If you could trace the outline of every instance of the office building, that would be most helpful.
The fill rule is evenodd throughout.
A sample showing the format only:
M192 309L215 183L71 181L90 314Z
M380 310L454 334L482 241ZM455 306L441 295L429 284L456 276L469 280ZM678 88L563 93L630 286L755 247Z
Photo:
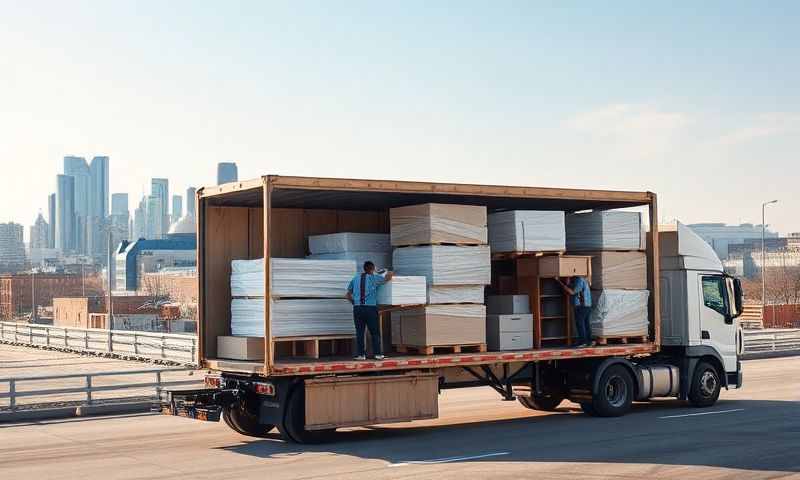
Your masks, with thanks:
M49 225L48 234L48 243L47 248L51 249L55 249L55 233L56 211L56 194L53 193L48 196L48 221Z
M170 267L196 267L196 236L193 222L183 222L179 221L163 239L141 239L130 242L123 242L119 247L116 254L116 290L137 291L144 289L141 280L143 275L158 272Z
M114 251L121 242L129 240L130 234L129 226L130 224L130 216L128 206L128 193L114 193L111 197L111 209L110 222L112 230L112 247ZM116 262L112 261L109 268L110 289L115 290L115 268Z
M7 272L14 273L24 269L26 264L25 246L23 240L23 226L10 221L9 223L0 223L0 272Z
M41 213L39 213L35 221L34 225L31 226L29 231L30 235L30 239L29 241L31 249L41 249L48 248L49 238L49 231L50 229L48 224L45 220Z
M172 223L178 221L183 215L183 198L179 195L172 195L172 206L171 219Z
M73 177L74 181L73 189L74 193L73 205L74 211L73 224L71 229L74 237L74 244L73 248L76 253L84 254L88 254L89 230L90 221L89 216L89 207L91 192L91 172L85 158L74 156L64 156L64 175Z
M186 191L186 207L187 215L195 217L196 190L195 187L189 187Z
M74 253L76 249L75 214L75 177L67 175L58 175L56 187L55 226L55 247L65 253Z
M135 210L134 208L134 213L132 221L130 240L134 240L146 237L147 213L147 196L143 196Z
M161 230L157 232L158 237L149 234L148 238L161 238L162 235L166 234L170 224L169 211L169 202L170 198L169 191L169 181L165 178L153 178L151 181L151 195L159 198L158 207L160 211L161 220L157 222L155 219L149 219L150 215L157 216L157 212L150 212L151 205L156 206L148 200L148 223L159 223Z
M107 225L107 220L109 216L109 156L94 156L89 167L90 177L90 183L88 207L87 232L87 254L91 255L98 263L105 265L107 261L107 239L104 231Z
M217 185L227 183L234 182L238 181L238 170L237 165L233 162L219 162L217 168Z
M144 238L159 239L163 237L165 228L164 225L165 216L163 214L164 210L162 202L162 197L158 195L150 195L146 198L145 207L145 214L146 218L145 233Z

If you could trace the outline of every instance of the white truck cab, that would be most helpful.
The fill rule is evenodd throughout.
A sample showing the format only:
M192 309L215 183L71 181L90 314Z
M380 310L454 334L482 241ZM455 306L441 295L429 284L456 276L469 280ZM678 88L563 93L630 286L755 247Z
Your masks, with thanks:
M682 366L682 396L700 405L714 403L721 387L740 387L742 382L741 366L739 359L742 348L741 330L736 319L740 315L742 307L742 292L739 280L725 274L721 262L712 248L689 228L676 221L674 225L660 226L659 240L661 267L660 276L662 351L669 354L674 358L683 358L686 364ZM693 391L703 397L697 403L692 397ZM709 366L716 370L716 374L710 371Z

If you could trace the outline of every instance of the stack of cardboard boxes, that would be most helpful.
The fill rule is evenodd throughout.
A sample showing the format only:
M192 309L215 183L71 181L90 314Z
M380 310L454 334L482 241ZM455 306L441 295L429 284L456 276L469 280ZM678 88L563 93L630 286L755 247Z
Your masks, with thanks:
M392 312L392 341L393 345L418 347L433 346L486 344L484 287L491 282L491 260L487 237L486 207L442 204L425 204L390 209L391 242L394 249L392 262L395 272L402 276L422 276L426 278L427 294L427 306Z

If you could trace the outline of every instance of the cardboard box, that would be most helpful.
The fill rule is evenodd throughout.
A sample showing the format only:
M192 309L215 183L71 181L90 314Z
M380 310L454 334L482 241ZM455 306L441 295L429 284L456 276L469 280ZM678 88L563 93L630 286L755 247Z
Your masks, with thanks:
M217 336L217 355L219 358L235 360L250 360L255 361L264 360L265 357L264 352L265 348L264 337L225 336Z
M391 242L392 246L406 246L442 243L463 244L486 244L488 239L486 207L482 206L457 205L429 203L418 205L399 207L390 209Z
M627 252L601 252L591 253L592 259L592 271L591 282L592 288L600 290L607 289L647 290L647 260L645 252L637 251L629 251Z
M589 277L591 273L591 257L587 256L544 256L539 258L538 275L543 278L567 277L578 276Z
M423 307L396 312L392 313L392 343L396 345L421 346L452 345L470 345L486 343L486 318L484 305L430 305Z
M488 314L531 314L529 295L488 295L486 303Z

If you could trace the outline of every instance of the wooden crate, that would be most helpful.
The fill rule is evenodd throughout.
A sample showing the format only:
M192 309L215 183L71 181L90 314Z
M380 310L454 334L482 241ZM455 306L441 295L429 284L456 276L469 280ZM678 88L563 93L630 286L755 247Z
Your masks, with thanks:
M584 256L565 255L561 256L544 256L539 258L538 275L543 278L567 277L578 276L586 277L588 279L591 275L591 256Z
M311 430L371 425L375 424L403 422L421 419L432 419L438 417L438 375L433 373L414 373L406 375L397 375L374 377L331 377L305 380L305 407L306 429Z

